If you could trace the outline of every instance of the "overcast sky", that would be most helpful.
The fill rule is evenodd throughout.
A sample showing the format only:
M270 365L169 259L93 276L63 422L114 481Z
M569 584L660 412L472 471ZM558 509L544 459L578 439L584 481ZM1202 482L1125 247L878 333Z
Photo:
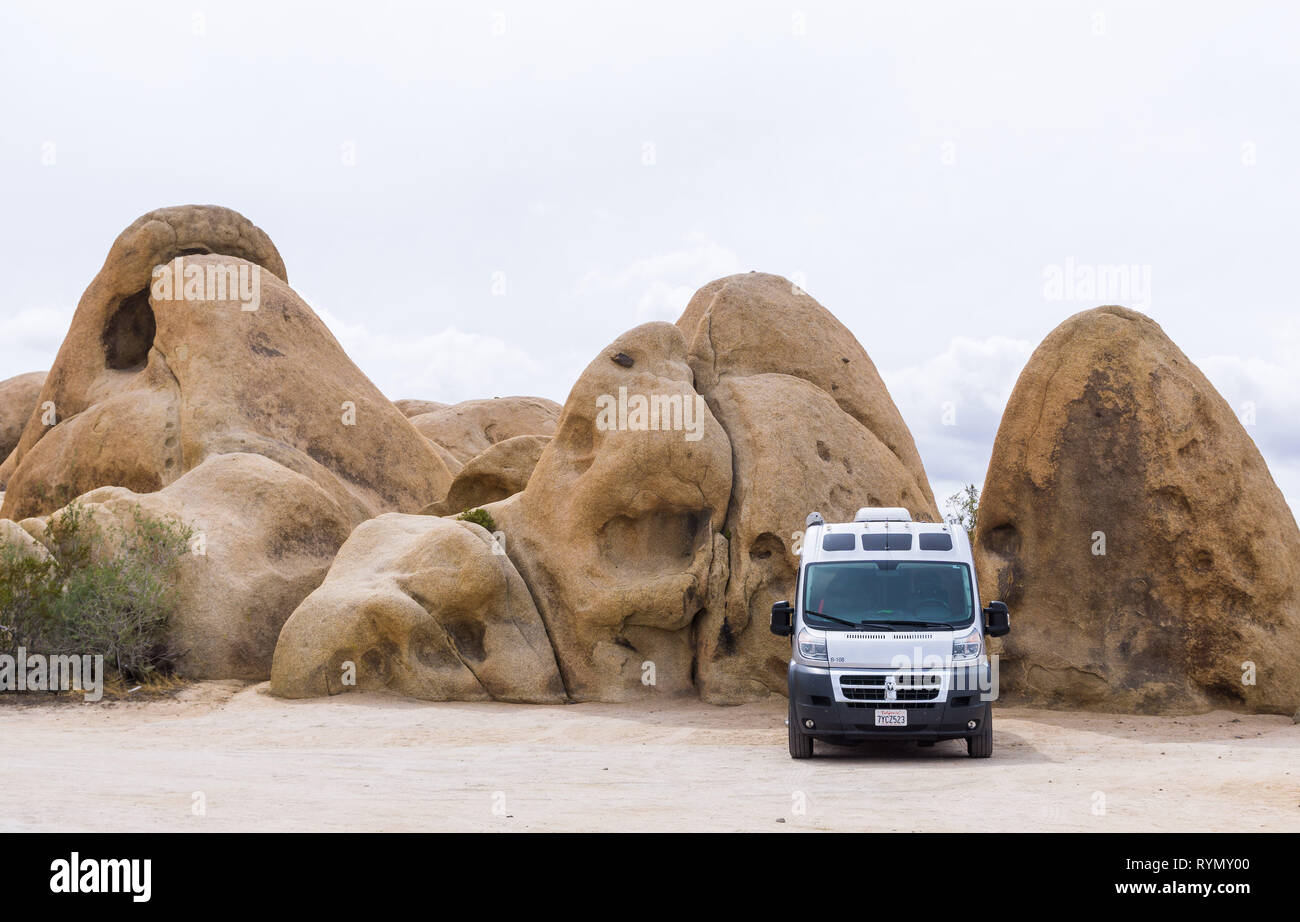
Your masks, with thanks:
M0 377L50 367L74 307L118 232L142 213L167 204L214 203L238 209L270 234L285 259L292 285L325 320L358 364L389 396L452 400L521 393L563 400L579 370L617 334L647 319L676 319L694 289L718 276L757 268L795 278L853 331L876 362L914 435L940 502L963 481L982 482L1001 409L1030 350L1067 315L1103 303L1121 302L1151 314L1239 410L1254 403L1252 433L1294 510L1300 507L1300 323L1294 279L1300 218L1299 15L1294 4L1216 3L547 3L351 4L5 2L0 11L0 186L6 219L0 232ZM1051 290L1054 271L1125 265L1129 291Z

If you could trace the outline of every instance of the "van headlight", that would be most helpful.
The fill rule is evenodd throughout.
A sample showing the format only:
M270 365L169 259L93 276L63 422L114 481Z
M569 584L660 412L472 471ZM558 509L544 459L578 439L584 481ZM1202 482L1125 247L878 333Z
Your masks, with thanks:
M954 637L952 651L952 659L956 662L968 662L979 658L982 652L982 637L979 629L975 629L963 636Z
M798 650L801 657L811 660L827 661L827 654L826 635L822 632L815 632L807 628L801 628L797 637Z

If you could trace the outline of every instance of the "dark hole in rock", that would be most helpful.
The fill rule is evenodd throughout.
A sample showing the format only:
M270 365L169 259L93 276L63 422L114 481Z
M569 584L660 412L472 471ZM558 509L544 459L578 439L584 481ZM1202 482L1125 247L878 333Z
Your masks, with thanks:
M1002 557L1014 557L1018 555L1020 550L1020 536L1015 526L1009 523L996 526L988 531L985 539L987 548Z
M467 618L448 618L445 624L447 631L461 656L473 662L480 663L486 660L485 637L486 625L472 615Z
M361 658L361 667L358 671L358 680L365 679L367 685L381 685L387 681L389 670L389 658L384 650L376 648L370 648Z
M719 632L715 656L729 655L733 653L735 649L736 641L734 632L728 620L725 616Z
M110 317L103 333L102 339L107 366L112 369L133 371L143 369L147 363L156 332L156 322L149 300L149 291L147 287L124 299Z
M1215 680L1206 690L1206 694L1212 704L1220 707L1231 706L1239 706L1245 703L1246 697L1243 688L1233 681L1223 680Z
M708 538L710 514L708 510L659 509L634 517L622 515L609 520L597 533L597 545L604 560L614 568L641 573L679 572L684 563L693 558Z
M624 352L620 352L612 356L612 360L617 364L625 368L633 366L634 360Z
M784 544L776 535L770 532L764 532L759 535L750 547L749 555L752 560L769 559L774 553L783 554L785 550Z

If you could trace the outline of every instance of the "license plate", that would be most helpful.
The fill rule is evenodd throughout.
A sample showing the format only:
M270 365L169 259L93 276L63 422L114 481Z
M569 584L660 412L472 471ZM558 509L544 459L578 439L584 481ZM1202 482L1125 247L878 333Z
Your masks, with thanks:
M906 709L879 709L875 711L875 725L878 727L898 727L907 726L907 717L908 713Z

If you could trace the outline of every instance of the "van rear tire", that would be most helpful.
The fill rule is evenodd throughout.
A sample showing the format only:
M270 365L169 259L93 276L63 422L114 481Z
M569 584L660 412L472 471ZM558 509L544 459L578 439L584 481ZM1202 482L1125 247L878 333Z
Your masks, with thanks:
M813 756L813 738L803 733L798 724L793 698L791 696L788 707L788 720L789 752L791 757L795 759L807 759Z
M992 710L990 704L986 709L985 716L981 721L979 729L972 735L966 738L968 756L972 758L991 758L993 749Z

